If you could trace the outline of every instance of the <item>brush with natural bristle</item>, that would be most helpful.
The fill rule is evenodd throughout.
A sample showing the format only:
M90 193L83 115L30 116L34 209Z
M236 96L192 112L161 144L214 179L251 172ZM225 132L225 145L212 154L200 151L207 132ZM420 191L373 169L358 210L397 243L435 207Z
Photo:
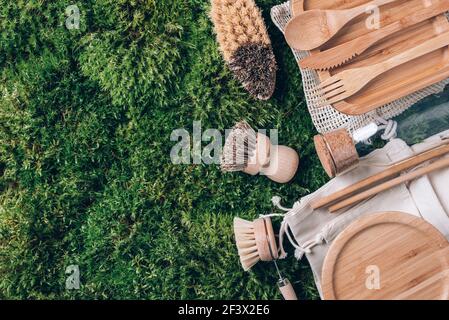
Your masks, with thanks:
M258 8L253 0L211 0L212 4L211 11L211 17L217 37L218 42L225 61L226 61L237 79L251 95L260 100L268 100L272 95L275 89L277 65L268 34L261 12Z
M240 261L244 270L247 271L253 267L258 261L273 261L279 258L277 247L270 218L260 218L253 221L249 221L238 218L234 218L234 229L236 244L238 249L238 253L240 257Z
M243 171L248 165L249 159L254 156L257 141L256 133L247 122L241 121L234 126L225 143L221 159L221 170L228 172Z
M253 221L249 221L236 217L234 220L234 230L236 243L241 264L244 270L247 271L260 261L274 261L280 279L278 283L280 291L285 300L297 300L297 297L293 287L287 279L282 277L276 262L279 258L279 254L270 217L263 217Z
M244 270L247 271L253 267L260 259L256 243L254 227L254 222L247 221L239 218L234 218L234 228L235 238L241 263Z
M226 172L244 171L243 172L254 176L258 174L263 174L273 181L280 183L288 183L295 175L299 165L299 156L296 151L291 148L284 146L273 146L269 138L265 134L257 133L245 122L243 121L236 124L227 138L223 150L221 158L221 169Z

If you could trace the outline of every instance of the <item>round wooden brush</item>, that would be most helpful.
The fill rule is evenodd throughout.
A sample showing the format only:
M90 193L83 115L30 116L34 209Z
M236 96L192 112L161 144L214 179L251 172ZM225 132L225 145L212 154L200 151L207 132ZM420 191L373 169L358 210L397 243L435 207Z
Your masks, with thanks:
M253 267L258 261L272 261L278 259L278 251L271 221L269 218L260 218L253 221L249 221L238 218L234 218L234 232L240 260L244 270L247 271Z
M236 217L234 220L234 230L236 243L240 260L244 270L247 271L260 261L274 261L279 277L278 287L285 300L297 300L297 297L293 287L289 280L283 277L282 276L277 265L276 261L279 257L278 249L270 217L263 217L253 221L249 221Z
M211 0L211 19L213 23L220 49L225 60L237 79L250 94L256 98L262 100L268 100L272 95L275 89L277 65L268 34L260 11L253 0Z
M243 121L238 123L234 126L225 143L221 159L221 166L222 170L227 172L242 171L251 175L263 174L273 181L280 183L288 183L295 175L299 166L299 156L296 151L291 148L284 146L273 146L269 138L265 134L257 133L245 122Z

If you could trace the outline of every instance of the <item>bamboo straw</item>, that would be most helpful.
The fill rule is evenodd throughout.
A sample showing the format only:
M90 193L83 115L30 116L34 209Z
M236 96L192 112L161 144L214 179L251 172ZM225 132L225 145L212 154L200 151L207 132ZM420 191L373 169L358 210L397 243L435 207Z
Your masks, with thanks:
M350 196L355 193L383 180L394 176L405 170L412 168L425 162L443 155L449 153L449 142L445 142L445 144L436 148L434 148L396 163L391 166L386 170L363 180L339 191L315 201L311 202L311 207L315 210L327 206L332 203L343 199Z
M399 177L384 183L358 194L343 201L335 205L330 207L329 211L333 213L339 210L355 204L359 202L367 199L379 193L390 189L399 185L403 183L408 182L433 172L444 168L449 167L449 158L444 158L433 163L425 167L419 169L415 171Z

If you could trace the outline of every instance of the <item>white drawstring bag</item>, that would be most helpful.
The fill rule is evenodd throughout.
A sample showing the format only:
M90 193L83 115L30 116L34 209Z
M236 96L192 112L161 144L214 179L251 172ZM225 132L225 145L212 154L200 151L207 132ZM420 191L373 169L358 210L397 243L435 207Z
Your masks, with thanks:
M366 157L362 158L358 168L334 179L311 195L303 198L289 210L279 205L280 200L277 196L272 200L277 206L287 212L281 227L280 236L281 257L286 257L285 251L281 246L284 235L288 236L291 243L296 248L295 255L300 260L305 255L310 263L320 295L322 296L321 285L321 269L330 245L337 236L352 222L365 215L388 211L397 211L407 213L424 219L433 225L449 240L449 177L449 168L428 175L381 193L369 199L362 202L338 215L329 213L326 208L314 210L310 207L311 200L324 197L381 171L391 164L442 144L444 140L449 139L449 130L430 138L419 144L409 147L404 141L397 139L390 141L384 148L376 150Z

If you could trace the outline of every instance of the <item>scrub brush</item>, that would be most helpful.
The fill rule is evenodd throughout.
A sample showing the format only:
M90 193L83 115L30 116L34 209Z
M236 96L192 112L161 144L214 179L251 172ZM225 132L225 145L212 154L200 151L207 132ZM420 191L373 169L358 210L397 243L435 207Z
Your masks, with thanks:
M246 121L241 121L234 126L226 140L221 159L221 169L226 172L242 171L253 176L258 174L262 171L264 167L268 165L270 161L270 153L271 143L268 137L260 133L256 133Z
M211 13L211 17L217 37L221 52L226 62L238 81L242 83L243 87L254 97L261 100L267 100L272 96L275 89L277 67L270 40L260 11L253 0L211 0L212 4Z
M278 252L271 219L267 218L260 218L253 221L249 221L238 218L234 218L234 230L236 243L242 266L245 271L247 271L253 267L258 261L272 261L278 259Z
M236 217L234 220L234 230L236 243L240 260L244 270L247 271L260 261L273 261L279 276L278 287L285 300L297 300L296 294L292 285L288 279L284 278L281 274L276 261L279 257L278 249L272 225L271 219L268 217L262 217L253 221L249 221Z
M288 183L295 175L299 165L299 156L296 151L291 148L284 146L272 145L269 137L264 134L255 132L245 121L241 121L234 126L226 140L221 159L221 169L226 172L242 171L253 176L261 174L278 183Z

